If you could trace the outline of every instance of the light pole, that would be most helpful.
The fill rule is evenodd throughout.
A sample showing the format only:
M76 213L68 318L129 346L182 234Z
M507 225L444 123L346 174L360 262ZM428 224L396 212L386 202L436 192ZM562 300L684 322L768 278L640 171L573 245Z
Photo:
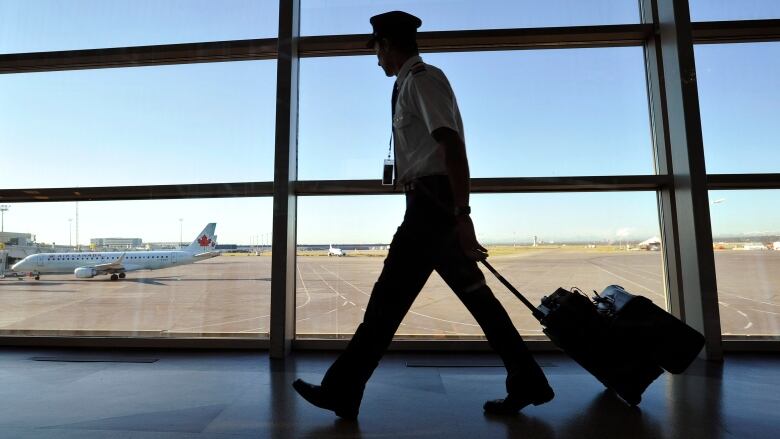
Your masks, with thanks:
M4 213L9 210L10 206L8 205L0 205L0 232L4 232Z
M69 223L69 247L73 246L72 245L72 218L70 218L68 219Z
M75 228L76 250L76 251L80 251L79 238L79 211L78 207L79 207L78 201L76 201L75 204L75 223L76 221Z
M180 236L179 245L180 249L181 249L183 245L182 240L182 232L183 218L179 218L180 226Z

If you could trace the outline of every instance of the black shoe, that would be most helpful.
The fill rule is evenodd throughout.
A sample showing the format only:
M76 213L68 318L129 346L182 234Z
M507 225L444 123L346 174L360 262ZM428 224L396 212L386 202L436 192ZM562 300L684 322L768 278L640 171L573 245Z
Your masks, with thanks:
M529 394L510 394L504 399L499 399L487 401L483 406L485 413L500 415L511 415L516 414L525 407L531 404L537 406L548 402L554 398L554 392L549 386L545 389Z
M318 385L314 385L306 382L300 379L296 379L292 384L293 388L307 401L313 405L328 410L334 411L336 415L344 419L351 420L356 420L358 415L359 407L359 403L352 403L339 400L329 395Z

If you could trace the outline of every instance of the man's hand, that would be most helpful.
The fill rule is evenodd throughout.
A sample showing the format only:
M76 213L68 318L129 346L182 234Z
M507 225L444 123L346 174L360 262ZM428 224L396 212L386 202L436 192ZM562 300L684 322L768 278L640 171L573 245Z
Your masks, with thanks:
M455 231L457 235L458 242L462 250L466 255L470 259L477 261L486 259L488 255L487 249L480 245L476 239L474 227L472 220L468 215L458 215L456 219Z

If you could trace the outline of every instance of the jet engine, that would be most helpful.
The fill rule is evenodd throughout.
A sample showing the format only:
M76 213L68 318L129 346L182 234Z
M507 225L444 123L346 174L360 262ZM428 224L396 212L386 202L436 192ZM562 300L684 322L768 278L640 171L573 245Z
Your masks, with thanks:
M74 273L77 278L90 278L94 277L97 273L97 272L94 268L86 267L75 268Z

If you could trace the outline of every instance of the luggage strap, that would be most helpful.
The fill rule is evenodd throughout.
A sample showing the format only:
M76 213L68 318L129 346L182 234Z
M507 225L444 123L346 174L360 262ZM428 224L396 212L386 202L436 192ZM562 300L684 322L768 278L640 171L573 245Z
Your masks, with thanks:
M543 312L538 309L506 280L502 275L498 273L486 259L483 259L481 262L498 278L501 283L505 286L522 302L530 309L533 315L537 320L541 321L545 316Z

